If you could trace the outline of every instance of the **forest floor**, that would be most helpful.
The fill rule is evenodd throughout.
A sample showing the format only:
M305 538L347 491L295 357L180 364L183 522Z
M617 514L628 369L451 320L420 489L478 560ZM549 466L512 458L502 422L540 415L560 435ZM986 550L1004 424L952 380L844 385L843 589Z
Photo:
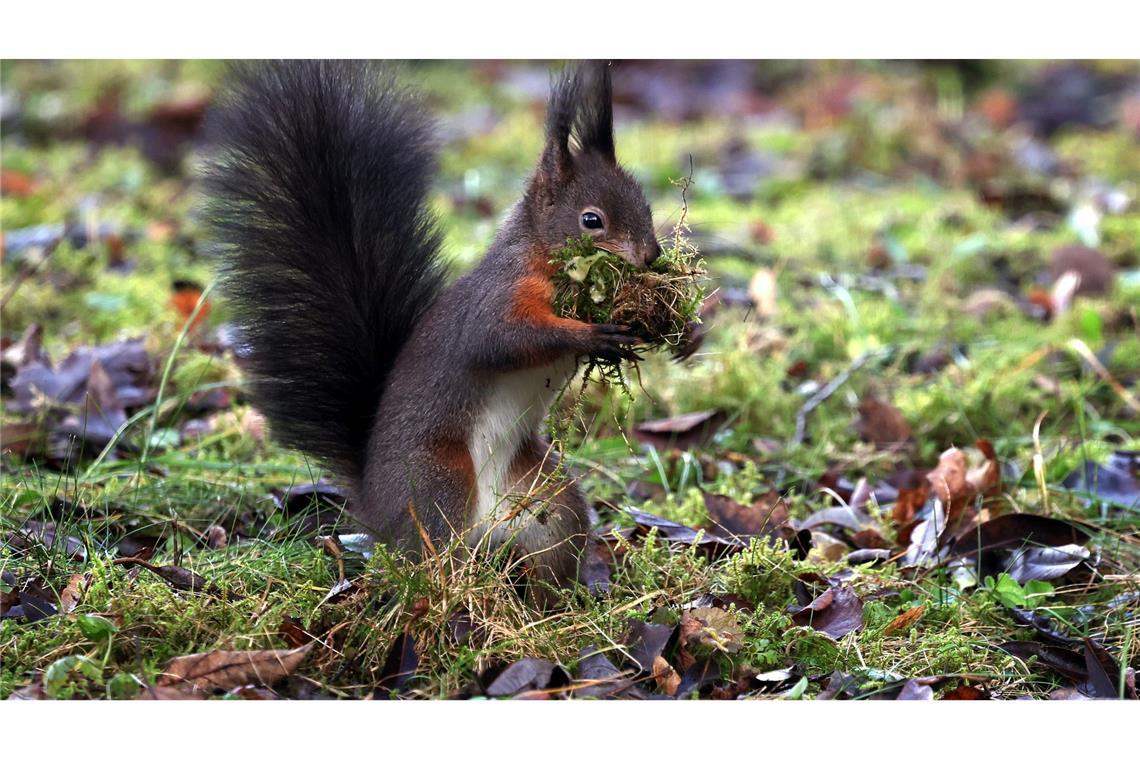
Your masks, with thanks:
M202 117L222 71L215 62L6 63L3 72L3 460L0 478L0 698L415 698L471 697L1070 699L1136 696L1140 610L1140 99L1136 64L923 66L903 64L621 64L615 72L618 157L644 184L663 233L684 215L711 275L703 348L684 365L650 355L627 389L577 381L557 416L573 419L563 452L598 513L596 549L562 607L542 613L524 604L516 561L504 551L469 562L461 544L420 565L367 545L341 513L343 498L316 463L276 446L263 418L245 402L224 301L215 300L193 186ZM405 72L437 106L446 139L436 201L456 274L480 256L538 156L548 71L539 65L417 64ZM692 176L683 204L676 181Z

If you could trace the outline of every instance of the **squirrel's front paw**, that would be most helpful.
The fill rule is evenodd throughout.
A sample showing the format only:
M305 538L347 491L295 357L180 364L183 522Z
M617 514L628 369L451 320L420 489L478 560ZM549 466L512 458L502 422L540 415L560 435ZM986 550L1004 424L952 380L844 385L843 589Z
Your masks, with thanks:
M587 350L588 355L594 359L616 363L623 361L637 361L641 358L632 347L639 342L638 338L628 334L630 330L629 326L613 324L598 324L592 326L590 340Z
M704 342L706 335L705 329L701 323L693 321L686 324L678 345L673 349L672 354L673 359L678 362L683 362L697 352Z

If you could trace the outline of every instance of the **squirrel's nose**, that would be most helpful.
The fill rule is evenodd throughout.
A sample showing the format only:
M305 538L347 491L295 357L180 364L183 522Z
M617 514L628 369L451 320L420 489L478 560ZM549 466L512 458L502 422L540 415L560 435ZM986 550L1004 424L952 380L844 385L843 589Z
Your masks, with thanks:
M646 266L653 264L663 253L661 246L657 241L653 241L645 261Z

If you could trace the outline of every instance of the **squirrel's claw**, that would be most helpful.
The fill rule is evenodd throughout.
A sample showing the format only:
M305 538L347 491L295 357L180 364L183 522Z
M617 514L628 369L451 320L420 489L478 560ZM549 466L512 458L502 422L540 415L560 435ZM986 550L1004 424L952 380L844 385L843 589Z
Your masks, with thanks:
M639 361L641 357L633 347L640 342L638 338L629 334L629 326L614 324L599 324L592 327L592 338L588 353L592 358L615 363L622 361Z
M694 321L686 325L679 344L672 350L672 358L677 362L683 362L695 354L703 344L707 333L705 329L701 323Z

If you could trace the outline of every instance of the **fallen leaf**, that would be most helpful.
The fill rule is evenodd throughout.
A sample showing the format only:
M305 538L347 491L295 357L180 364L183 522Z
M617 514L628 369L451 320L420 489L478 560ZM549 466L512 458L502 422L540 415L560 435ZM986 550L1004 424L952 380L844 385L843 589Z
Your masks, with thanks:
M393 644L385 661L377 686L380 690L388 692L403 690L416 674L419 666L419 658L416 652L415 640L410 633L406 632L399 636Z
M1029 641L1012 641L1001 644L1000 648L1009 654L1023 661L1036 657L1039 664L1061 675L1075 683L1082 683L1087 680L1089 673L1083 657L1065 648Z
M634 437L638 440L661 449L670 448L687 449L707 443L727 418L723 411L715 410L705 410L680 415L668 418L643 422L635 425L633 429Z
M17 197L21 198L29 196L36 192L38 184L33 176L27 173L8 169L0 170L0 194L9 197Z
M900 528L913 523L915 517L925 504L930 494L930 487L928 483L923 483L915 487L899 489L892 511L892 520L896 527ZM901 543L909 542L909 535L904 535L900 533L898 537Z
M917 700L924 701L933 700L933 691L932 686L922 683L920 679L911 679L906 681L896 698L898 701L912 701Z
M701 692L707 687L717 683L721 679L719 667L710 659L695 661L686 668L674 696L678 700L687 698L694 691Z
M893 556L893 552L888 549L859 549L846 555L846 562L850 565L872 564L886 561Z
M149 563L141 561L134 561L136 565L140 566L157 575L177 590L195 592L217 593L217 589L203 577L185 568L171 565L163 566L155 566Z
M196 283L185 280L178 280L173 283L170 304L183 320L189 320L194 313L195 309L198 309L198 313L190 327L191 330L197 329L207 318L211 310L211 305L208 299L198 308L203 292L201 286Z
M714 554L721 552L738 551L746 547L744 542L739 539L723 537L714 532L688 527L654 514L628 506L625 511L644 532L655 528L660 536L667 541L706 548Z
M911 427L901 412L890 403L873 397L868 397L861 400L859 406L859 419L856 426L857 433L862 439L871 443L879 450L899 450L913 445L914 441Z
M581 564L579 579L594 597L606 595L610 587L612 554L608 546L602 541L591 541Z
M910 532L909 539L909 544L903 559L903 567L923 567L932 565L938 560L942 553L939 549L942 536L946 529L946 518L942 500L935 500L932 506L931 515L928 519L918 522Z
M678 627L674 625L656 624L634 620L629 622L627 632L623 641L629 655L638 665L643 673L651 673L656 660L664 651L673 638Z
M257 701L272 701L281 699L276 693L266 688L249 685L243 685L230 690L226 692L227 696L244 700Z
M874 523L870 516L861 510L857 510L849 506L827 507L815 512L798 524L801 529L813 529L826 524L833 524L855 532L875 527Z
M998 516L979 524L976 529L958 536L951 547L950 557L968 556L1000 549L1012 550L1034 545L1045 546L1083 545L1089 538L1075 524L1059 519L1028 513L1012 513Z
M838 639L862 627L863 623L863 602L850 588L844 586L829 588L807 605L792 615L793 622L797 625L808 626L834 639Z
M786 506L778 494L771 492L759 498L749 507L742 504L726 496L713 494L701 491L711 521L728 535L745 538L772 534L778 527L788 523L788 514Z
M947 504L955 499L966 496L968 487L966 479L966 458L964 452L953 446L941 454L937 466L928 474L927 478L937 497Z
M658 691L669 696L675 696L681 683L681 677L663 657L658 656L654 661L652 671L652 675L657 685Z
M292 521L285 529L288 536L295 537L298 532L308 535L334 532L342 521L347 498L341 488L326 482L316 482L292 486L286 492L276 488L271 491L272 498L282 511Z
M969 684L962 684L953 689L943 692L939 695L939 699L944 700L988 700L989 697L984 690Z
M775 273L766 267L761 267L755 272L750 281L748 291L757 318L762 321L770 319L777 314L777 281Z
M215 689L226 690L248 684L271 686L283 680L296 671L307 657L313 646L311 642L303 646L286 650L250 650L244 651L222 650L177 657L167 662L157 680L156 686L189 686L205 690Z
M288 615L284 615L281 624L278 629L278 634L282 636L291 648L298 648L312 641L314 637L306 631L299 621Z
M683 613L680 629L680 643L682 648L691 653L704 653L709 654L713 651L732 653L739 652L743 645L744 635L735 614L730 610L714 607L692 609Z
M9 694L6 699L12 701L33 701L46 700L50 699L49 695L45 691L41 683L36 682L13 691Z
M1071 271L1078 275L1079 285L1076 289L1076 294L1089 295L1102 295L1108 293L1112 288L1115 277L1115 267L1099 250L1081 245L1060 246L1052 252L1049 268L1050 281L1055 282Z
M353 579L345 579L340 581L332 587L322 600L321 604L336 604L359 590L358 584Z
M1049 580L1063 576L1082 562L1089 559L1090 551L1082 546L1071 544L1058 547L1027 547L1014 550L1005 565L1005 570L1016 581L1022 584L1032 580Z
M59 608L62 613L70 613L75 609L82 597L85 590L90 581L90 577L82 574L72 574L69 579L67 586L59 593Z
M925 611L925 605L919 605L908 609L898 615L882 630L882 636L892 635L904 631L912 626L921 618Z
M1127 509L1140 510L1140 452L1126 451L1115 451L1104 466L1089 460L1065 477L1062 484L1068 490L1089 495L1093 500L1111 504Z
M611 698L622 696L639 699L645 695L626 675L614 665L607 656L597 651L592 644L579 652L579 661L576 679L571 685L570 696L577 698Z
M523 692L567 685L569 680L565 673L552 662L535 658L525 658L510 665L498 675L486 689L486 695L493 697L515 696Z
M148 700L159 701L192 700L197 700L205 698L202 692L192 689L181 689L170 686L147 686L134 699L144 701Z
M1121 667L1103 646L1089 638L1084 638L1084 661L1088 676L1086 688L1082 689L1087 695L1095 699L1112 699L1119 698L1119 682ZM1135 698L1133 693L1130 697Z

